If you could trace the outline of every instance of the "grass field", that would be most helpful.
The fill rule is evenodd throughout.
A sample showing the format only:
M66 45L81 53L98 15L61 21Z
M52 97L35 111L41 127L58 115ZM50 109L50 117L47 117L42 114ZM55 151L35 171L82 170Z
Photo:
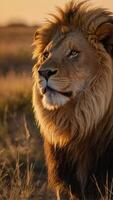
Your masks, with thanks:
M17 27L15 30L15 27L2 27L0 30L0 200L48 200L54 199L53 194L49 190L47 186L47 179L46 170L44 162L43 143L33 115L32 104L32 68L33 64L32 57L32 52L33 48L31 45L33 41L33 37L36 27Z

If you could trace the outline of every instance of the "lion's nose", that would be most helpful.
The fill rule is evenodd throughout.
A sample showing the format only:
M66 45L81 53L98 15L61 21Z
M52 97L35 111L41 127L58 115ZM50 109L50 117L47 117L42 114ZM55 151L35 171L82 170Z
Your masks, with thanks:
M39 70L38 72L40 76L43 76L47 81L50 77L51 76L57 73L57 70L45 69L47 70Z

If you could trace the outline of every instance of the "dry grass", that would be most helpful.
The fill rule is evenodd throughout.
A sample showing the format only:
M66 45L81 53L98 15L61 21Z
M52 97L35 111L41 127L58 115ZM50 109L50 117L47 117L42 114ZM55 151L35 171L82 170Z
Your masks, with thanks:
M21 144L16 144L16 146L12 143L10 138L7 138L7 148L1 150L0 152L0 156L2 157L1 161L0 170L0 200L34 200L38 199L43 200L43 199L48 200L52 198L53 199L47 187L47 182L46 184L45 180L41 174L41 170L36 170L36 168L35 163L33 159L31 159L33 153L33 145L31 150L30 148L31 146L31 137L27 124L26 120L24 119L25 134L24 137L24 147L21 147L22 149L22 153L20 149L20 148ZM36 154L35 153L35 162L37 158ZM5 153L7 150L8 158ZM22 154L24 155L23 160L22 159ZM44 198L45 194L46 192L46 198L45 196ZM38 161L37 164L38 166Z
M39 131L36 126L35 121L33 116L31 99L32 83L31 71L32 65L32 46L33 38L36 27L5 27L0 29L0 200L44 200L55 199L48 189L47 184L47 178L44 161L43 142L40 136Z
M31 75L21 74L16 75L14 72L11 72L5 76L0 76L0 115L8 110L12 110L13 109L17 110L24 109L25 111L26 106L29 106L29 102L32 103L30 102L31 96L32 80ZM31 104L30 105L31 107Z
M5 76L0 76L0 103L1 105L4 101L6 103L8 101L13 101L21 97L22 96L23 98L31 95L32 81L32 80L31 76L27 74L28 75L24 74L17 75L13 72L11 72Z
M39 199L41 200L45 199L46 200L53 199L52 195L49 191L47 187L47 182L45 170L43 151L43 143L40 137L39 131L36 127L35 122L32 111L31 99L32 79L30 75L25 74L17 75L13 72L5 76L1 76L0 79L0 200L33 200ZM44 196L46 192L46 198Z

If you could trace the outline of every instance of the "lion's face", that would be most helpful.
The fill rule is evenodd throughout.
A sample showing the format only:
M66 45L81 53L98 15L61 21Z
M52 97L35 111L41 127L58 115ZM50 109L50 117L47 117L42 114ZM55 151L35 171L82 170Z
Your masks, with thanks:
M41 54L37 66L37 81L38 89L40 93L42 96L42 102L44 107L49 110L57 109L73 99L74 98L78 96L78 94L85 90L89 88L91 81L96 74L97 73L98 65L95 52L94 51L85 38L79 30L75 30L77 31L70 32L64 35L60 36L57 33L55 36L49 43Z

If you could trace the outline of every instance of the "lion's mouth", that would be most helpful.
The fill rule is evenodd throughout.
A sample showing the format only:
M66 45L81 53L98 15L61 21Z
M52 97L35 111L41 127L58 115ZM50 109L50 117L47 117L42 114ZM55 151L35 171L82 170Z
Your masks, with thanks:
M43 89L42 93L44 94L48 92L48 91L52 92L56 92L61 94L62 95L67 97L71 97L72 96L72 92L71 91L67 92L63 92L55 90L56 89L50 88L48 85L47 87Z

